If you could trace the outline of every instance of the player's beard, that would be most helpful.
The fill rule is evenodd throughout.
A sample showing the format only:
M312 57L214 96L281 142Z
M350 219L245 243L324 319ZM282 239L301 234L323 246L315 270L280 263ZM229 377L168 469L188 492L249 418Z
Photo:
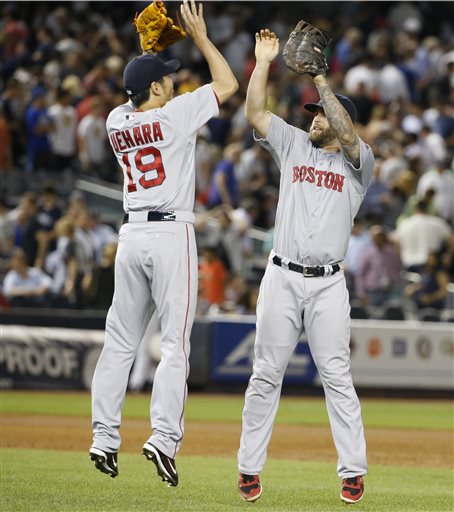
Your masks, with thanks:
M309 134L309 139L315 147L322 147L322 148L332 141L335 137L333 132L330 127L320 130L316 130L312 127Z

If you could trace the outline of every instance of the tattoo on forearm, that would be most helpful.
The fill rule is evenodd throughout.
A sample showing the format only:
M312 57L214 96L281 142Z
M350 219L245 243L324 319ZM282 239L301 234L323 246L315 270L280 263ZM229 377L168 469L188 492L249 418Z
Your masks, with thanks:
M330 126L343 149L343 153L348 161L358 168L360 164L360 149L359 140L353 124L349 115L338 101L333 92L328 85L323 85L318 87L319 93L324 105L324 111Z

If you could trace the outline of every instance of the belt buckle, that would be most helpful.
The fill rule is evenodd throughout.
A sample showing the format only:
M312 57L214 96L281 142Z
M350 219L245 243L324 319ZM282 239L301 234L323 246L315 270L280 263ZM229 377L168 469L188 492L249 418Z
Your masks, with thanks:
M307 266L303 266L303 275L306 277L313 277L313 275L312 268Z

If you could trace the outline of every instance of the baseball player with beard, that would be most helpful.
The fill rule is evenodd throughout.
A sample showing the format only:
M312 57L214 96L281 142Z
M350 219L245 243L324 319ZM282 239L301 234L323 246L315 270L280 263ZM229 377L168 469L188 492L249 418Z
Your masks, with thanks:
M156 465L158 474L170 486L177 486L178 480L175 457L181 446L184 433L184 409L187 393L189 342L196 306L198 282L198 263L193 225L194 221L195 172L194 155L197 130L219 112L219 106L236 92L238 84L226 61L208 38L201 5L192 0L181 5L181 12L187 31L206 60L212 77L212 82L192 92L173 98L173 82L171 76L181 66L178 60L163 61L154 54L145 54L130 61L124 71L124 86L130 101L112 110L106 124L110 144L124 173L124 223L121 228L115 266L115 290L112 304L107 316L104 346L95 371L92 387L92 410L93 442L89 453L97 469L113 477L118 475L117 455L120 448L120 433L121 413L130 371L141 340L154 312L158 315L162 333L161 361L155 373L150 412L153 432L143 447L143 454Z
M257 326L253 370L245 396L242 430L238 459L240 496L247 501L255 501L263 493L259 475L264 466L275 417L278 407L283 377L290 358L304 328L323 387L334 441L338 454L337 472L342 481L341 500L354 504L362 498L364 488L363 475L367 472L366 447L359 400L354 389L350 369L350 305L342 265L354 219L372 178L374 159L371 148L358 137L354 126L356 111L354 104L346 97L334 94L326 82L323 65L319 71L308 68L321 97L317 104L306 104L305 108L315 114L309 133L290 125L266 109L267 100L266 91L270 64L278 54L279 42L274 33L266 29L256 34L256 65L248 87L246 103L246 117L255 130L255 136L272 154L281 171L279 200L275 226L274 244L260 288L257 309Z

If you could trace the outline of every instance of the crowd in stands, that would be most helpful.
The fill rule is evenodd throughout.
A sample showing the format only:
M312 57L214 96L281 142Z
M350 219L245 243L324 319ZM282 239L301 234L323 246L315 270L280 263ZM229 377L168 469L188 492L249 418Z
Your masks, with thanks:
M196 154L196 227L199 244L200 267L199 314L217 312L254 314L261 271L253 267L258 257L264 263L272 243L280 174L268 152L255 142L243 112L247 84L254 66L254 31L265 26L276 32L283 46L297 19L306 19L331 34L333 40L329 49L329 80L333 89L352 98L358 109L357 133L372 147L376 158L375 176L355 221L344 265L353 307L365 316L397 299L417 309L446 310L448 291L454 280L454 49L454 26L448 2L324 2L322 13L317 2L205 2L205 16L211 40L221 49L240 82L240 90L199 133ZM82 192L71 189L75 177L84 176L118 184L123 180L106 137L105 118L111 109L127 100L121 84L124 64L141 51L131 18L147 4L143 2L115 2L115 9L107 2L4 2L1 7L0 33L1 75L0 117L0 174L2 181L0 200L0 241L2 306L108 309L111 300L118 227L104 223L101 212L89 207ZM319 99L311 78L290 73L280 57L272 65L268 90L268 108L288 122L307 130L313 117L301 105ZM183 94L210 80L205 63L188 39L166 49L163 58L180 58L184 65L175 77L175 94ZM264 232L264 243L257 248L250 228ZM170 16L179 4L168 2Z

